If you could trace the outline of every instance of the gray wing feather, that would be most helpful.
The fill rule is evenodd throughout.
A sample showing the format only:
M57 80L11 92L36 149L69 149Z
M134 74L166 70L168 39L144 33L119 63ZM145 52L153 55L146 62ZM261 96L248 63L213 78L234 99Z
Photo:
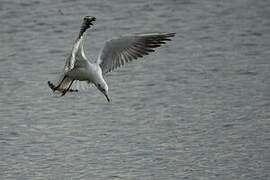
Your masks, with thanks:
M170 38L175 36L175 33L150 33L148 34L139 34L131 36L123 36L119 38L113 39L106 42L104 47L100 52L97 62L100 66L104 74L109 72L123 65L128 62L133 61L131 60L137 59L149 54L150 53L156 51L153 49L159 47L167 41L168 41L172 40Z

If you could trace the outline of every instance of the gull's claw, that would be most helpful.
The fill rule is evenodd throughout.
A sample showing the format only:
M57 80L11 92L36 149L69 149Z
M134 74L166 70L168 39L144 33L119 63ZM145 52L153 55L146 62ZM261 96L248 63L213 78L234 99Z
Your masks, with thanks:
M48 85L52 90L54 93L57 89L57 91L62 92L62 95L64 93L64 96L67 91L65 93L64 92L65 90L66 89L61 89L56 87L54 84L49 81L48 80ZM80 90L74 89L69 89L68 92L77 92Z
M67 90L66 89L64 90L63 91L61 96L64 96L66 94Z
M48 80L48 85L54 92L56 90L56 86L49 81Z

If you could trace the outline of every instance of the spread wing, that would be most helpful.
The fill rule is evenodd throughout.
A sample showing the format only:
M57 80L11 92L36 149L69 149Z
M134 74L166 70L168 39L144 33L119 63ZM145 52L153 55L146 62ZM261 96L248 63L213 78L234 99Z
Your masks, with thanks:
M87 59L84 52L83 47L83 35L87 29L89 29L93 24L91 23L97 19L94 17L89 16L85 16L83 19L83 21L81 26L79 35L76 40L73 46L71 53L67 59L64 68L65 72L72 70L75 66L84 66L86 62L87 64Z
M123 36L119 38L113 39L106 42L104 47L100 52L97 62L100 66L104 74L109 72L123 65L128 62L133 61L131 60L137 59L149 54L150 52L154 52L154 49L161 46L161 45L166 43L164 42L172 40L170 38L175 36L175 33L149 33L147 34L139 34L131 36Z
M86 62L87 64L87 59L84 52L83 47L83 38L80 38L75 42L71 52L67 59L64 67L64 71L67 72L71 70L76 66L84 66Z

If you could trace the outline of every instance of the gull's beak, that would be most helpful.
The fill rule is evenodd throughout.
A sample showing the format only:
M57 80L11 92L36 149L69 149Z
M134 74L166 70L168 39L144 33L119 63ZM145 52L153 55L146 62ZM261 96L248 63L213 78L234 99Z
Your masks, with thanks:
M108 102L110 102L110 99L108 95L104 93L105 96Z

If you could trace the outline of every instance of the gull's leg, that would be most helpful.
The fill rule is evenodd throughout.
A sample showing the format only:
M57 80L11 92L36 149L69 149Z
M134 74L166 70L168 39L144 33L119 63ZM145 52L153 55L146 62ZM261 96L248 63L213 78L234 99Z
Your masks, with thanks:
M53 91L56 90L56 86L52 83L49 81L48 80L48 85ZM77 92L80 90L74 89L69 89L69 92ZM59 89L58 89L58 91L63 91Z
M63 90L62 95L63 97L65 95L67 91L69 91L72 84L73 84L74 80L72 80L67 89Z
M59 86L58 84L57 86L53 88L53 91L58 90L58 89L62 84L66 78L66 76L64 76L64 77L60 83L59 82Z

